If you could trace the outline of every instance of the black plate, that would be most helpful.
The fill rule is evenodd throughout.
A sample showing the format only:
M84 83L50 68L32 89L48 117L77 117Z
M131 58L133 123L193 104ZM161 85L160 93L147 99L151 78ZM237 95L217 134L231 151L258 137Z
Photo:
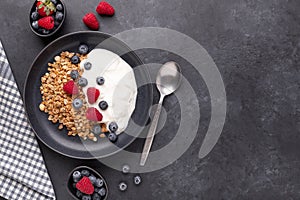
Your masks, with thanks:
M129 123L130 134L127 129L119 135L117 142L113 144L105 138L100 139L96 142L90 141L84 141L78 137L68 136L66 129L58 130L58 124L54 124L47 119L48 115L38 109L42 99L39 88L41 84L40 79L47 71L47 67L48 62L54 62L53 58L58 55L63 51L77 52L78 46L82 43L87 44L91 49L100 47L111 51L119 55L133 68L143 64L138 57L129 47L119 40L110 35L99 32L85 31L68 34L57 39L43 49L33 62L25 82L24 102L29 121L37 137L46 145L55 151L67 156L75 158L86 159L99 158L108 156L117 152L124 148L133 142L147 122L149 114L149 109L152 103L152 87L150 84L139 87L137 98L136 107ZM150 83L149 73L144 69L140 70L134 70L136 81L138 86L144 83Z

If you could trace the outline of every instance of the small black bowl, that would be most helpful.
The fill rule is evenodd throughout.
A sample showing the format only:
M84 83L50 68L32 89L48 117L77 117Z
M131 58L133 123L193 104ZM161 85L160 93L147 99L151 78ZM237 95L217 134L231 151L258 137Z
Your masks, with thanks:
M54 35L62 26L65 20L67 12L66 7L63 1L61 0L57 0L58 4L60 3L62 5L63 9L61 12L63 13L63 18L57 27L55 24L55 27L51 30L50 30L48 34L44 34L40 31L42 31L42 29L37 29L37 30L32 27L32 24L34 20L31 19L31 16L32 12L36 11L36 8L37 0L35 0L30 10L29 15L29 25L32 31L32 32L41 37L48 37ZM55 13L51 16L55 17Z
M67 186L68 192L76 199L81 200L76 195L76 190L73 186L74 181L72 176L74 171L78 171L87 170L93 175L97 178L99 178L103 180L103 187L104 187L106 191L106 195L100 199L103 200L107 200L108 194L108 188L107 183L104 178L103 178L101 174L100 174L95 170L87 166L79 166L74 169L73 169L69 175Z

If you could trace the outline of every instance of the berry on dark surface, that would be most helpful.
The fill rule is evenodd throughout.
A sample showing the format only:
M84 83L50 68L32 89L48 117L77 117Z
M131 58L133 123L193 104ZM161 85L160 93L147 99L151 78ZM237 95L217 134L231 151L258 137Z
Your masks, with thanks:
M98 194L102 197L104 197L106 194L106 189L105 188L101 188L98 192Z
M83 196L82 192L81 192L78 190L76 190L76 195L79 199L80 198Z
M90 195L83 195L82 198L82 200L92 200Z
M74 171L72 175L73 179L74 182L78 182L81 178L82 177L80 172L78 171Z
M78 85L82 87L85 87L88 83L87 79L82 77L78 80Z
M89 195L94 193L94 187L89 178L85 176L81 178L80 181L79 180L76 184L76 188L82 192L82 193L87 194Z
M73 100L72 105L75 109L80 109L83 105L83 103L81 99L76 98L76 99Z
M51 0L51 1L55 6L57 4L57 0Z
M97 178L94 185L99 188L103 186L104 182L102 179L98 178Z
M32 22L32 26L34 29L38 29L39 28L38 21L34 21Z
M119 190L122 191L126 191L127 189L127 184L125 182L121 182L119 185Z
M89 49L88 50L88 46L84 44L81 44L78 49L79 53L82 54L87 54Z
M32 12L31 15L31 19L33 20L37 20L39 16L38 12Z
M134 184L136 185L140 185L142 181L141 177L139 175L135 175L137 176L134 176Z
M46 35L50 33L50 31L45 29L43 29L42 32L42 34Z
M97 76L96 81L98 85L103 85L105 81L104 77L98 77Z
M108 107L108 105L106 101L100 101L99 104L99 108L102 110L106 110Z
M58 27L60 24L60 22L56 21L54 23L54 27Z
M112 132L113 133L109 133L108 138L112 143L113 141L113 143L117 141L118 135L117 137L116 133Z
M122 166L122 173L127 174L130 172L130 166L126 164Z
M101 200L101 196L99 194L95 193L92 195L92 200Z
M58 11L62 11L63 9L63 8L62 4L58 4L57 3L56 8Z
M80 62L80 58L76 55L74 55L71 59L71 63L74 64L78 64Z
M92 132L95 134L100 134L101 132L101 126L98 124L94 125L92 128Z
M94 185L96 181L96 177L94 175L90 175L89 178L92 184Z
M55 16L55 20L60 21L62 21L63 17L64 16L62 12L56 12Z
M76 80L79 76L79 74L77 70L72 70L70 73L70 77L74 80Z
M116 132L118 128L118 126L116 122L111 122L109 125L109 130L112 132Z
M84 63L84 67L86 70L90 70L92 66L93 65L89 62L85 62L87 63Z
M90 174L91 173L87 170L82 170L81 173L82 176L87 176L87 178Z

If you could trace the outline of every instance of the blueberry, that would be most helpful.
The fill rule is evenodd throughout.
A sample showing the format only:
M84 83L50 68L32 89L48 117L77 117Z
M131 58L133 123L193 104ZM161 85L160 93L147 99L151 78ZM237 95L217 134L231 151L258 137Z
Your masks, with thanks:
M85 87L88 83L87 79L82 77L82 79L81 77L78 81L78 85L82 87Z
M106 194L106 189L105 188L101 188L98 192L98 194L102 197L104 197Z
M45 29L43 29L42 32L42 34L46 35L50 33L50 31Z
M34 21L32 22L32 26L34 29L38 29L39 28L38 21Z
M94 125L92 128L92 132L95 134L100 134L101 132L101 126L98 124Z
M38 12L34 11L36 12L32 12L31 15L31 19L33 20L37 20L39 16Z
M76 80L79 76L79 74L77 70L72 70L70 73L71 78L74 80Z
M118 126L116 122L111 122L109 125L109 130L112 132L116 132L118 128Z
M82 200L91 200L91 196L89 195L83 195L82 198Z
M82 170L81 173L82 176L87 176L87 178L90 174L91 173L87 170Z
M127 184L125 182L121 182L119 185L119 190L122 191L126 191L127 189Z
M57 4L56 8L58 11L62 11L63 9L63 8L62 4Z
M105 81L104 77L97 77L96 80L97 84L102 85L103 85Z
M74 182L78 182L81 178L81 173L78 171L74 171L72 175L73 179Z
M100 188L96 187L94 189L95 194L96 192L97 194L100 190Z
M80 45L78 50L80 54L87 54L88 52L88 46L84 44Z
M137 176L134 176L134 184L137 185L141 184L142 180L140 176L139 175L135 175Z
M77 99L74 99L72 104L75 109L80 109L83 105L83 103L81 99L75 98Z
M39 28L38 27L38 32L41 33L43 33L43 30L45 29Z
M102 110L106 110L108 107L108 105L106 101L100 101L99 104L100 109Z
M89 178L92 184L94 185L96 181L96 177L94 175L90 175Z
M56 12L55 16L55 20L60 21L62 21L63 17L64 16L62 12Z
M122 173L127 174L130 172L130 166L126 164L122 166Z
M80 62L80 58L76 55L74 55L71 59L71 63L74 64L78 64Z
M84 67L86 70L90 70L92 66L92 65L90 62L86 62L84 65Z
M92 200L101 200L101 196L99 194L95 193L92 195Z
M75 190L76 188L76 183L73 183L72 186Z
M60 24L60 22L56 21L54 23L55 28L56 26L57 28Z
M116 134L117 133L112 133L114 132L110 133L109 132L108 139L112 142L116 142L118 137Z
M79 198L83 197L81 196L83 195L81 191L77 190L76 191L76 196Z
M98 178L97 178L95 182L95 186L100 188L101 187L102 187L104 183L102 179Z
M55 6L57 4L57 0L51 0L51 1Z

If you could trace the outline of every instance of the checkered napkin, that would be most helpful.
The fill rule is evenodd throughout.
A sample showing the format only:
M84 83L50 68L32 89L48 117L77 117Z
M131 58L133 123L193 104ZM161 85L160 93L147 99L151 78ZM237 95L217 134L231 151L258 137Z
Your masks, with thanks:
M54 200L55 196L53 187L46 169L44 161L34 134L29 125L24 111L22 99L12 73L2 45L0 40L0 196L1 196L9 200Z

